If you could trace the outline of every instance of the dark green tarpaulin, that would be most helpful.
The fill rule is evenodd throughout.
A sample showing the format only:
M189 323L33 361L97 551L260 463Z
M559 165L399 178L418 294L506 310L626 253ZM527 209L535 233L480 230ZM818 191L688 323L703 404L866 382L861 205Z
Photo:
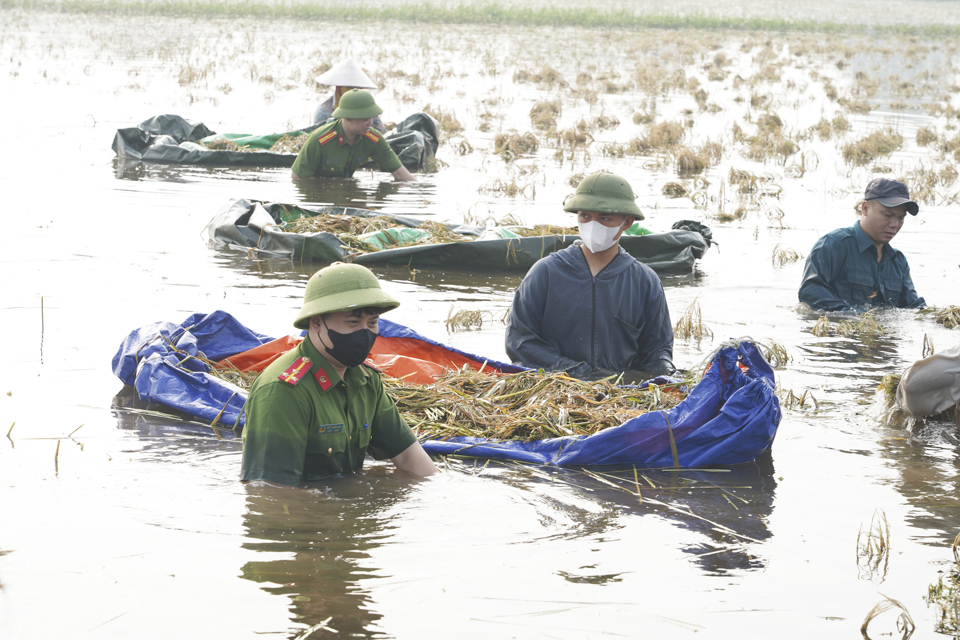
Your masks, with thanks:
M274 152L269 150L282 136L296 137L314 130L319 124L292 131L259 135L235 133L218 134L201 123L193 122L176 115L167 114L149 118L138 126L117 130L112 146L118 157L130 161L211 166L291 167L298 154ZM426 159L435 153L438 145L436 122L427 114L419 112L410 116L398 125L396 130L386 136L388 142L407 169L418 170L422 168ZM203 145L217 140L227 140L256 151L212 150Z
M571 245L579 236L561 235L470 240L486 230L480 227L450 225L452 230L464 236L466 241L406 246L350 256L346 254L341 239L327 232L298 234L283 231L282 223L299 217L324 215L381 216L385 214L368 210L339 207L313 208L243 199L228 203L211 221L207 228L208 239L216 245L247 249L255 248L263 254L300 260L315 260L329 262L344 260L366 265L381 264L406 265L412 267L453 267L527 271L537 260L548 254ZM687 230L673 230L668 232L639 236L622 236L619 243L626 251L658 272L689 272L709 246L701 233ZM409 217L387 216L396 219L398 226L417 227L421 221Z

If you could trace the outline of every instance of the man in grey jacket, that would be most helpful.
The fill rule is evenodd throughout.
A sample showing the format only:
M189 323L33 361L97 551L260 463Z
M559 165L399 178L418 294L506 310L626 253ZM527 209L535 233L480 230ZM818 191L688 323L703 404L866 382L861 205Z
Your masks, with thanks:
M663 288L656 274L619 247L619 238L635 221L644 219L630 185L621 177L611 173L599 172L586 177L564 204L564 210L576 214L581 240L538 261L530 270L515 293L506 328L506 352L515 363L532 368L565 372L580 379L597 379L623 373L624 382L639 382L654 375L671 374L676 370L672 362L673 334Z

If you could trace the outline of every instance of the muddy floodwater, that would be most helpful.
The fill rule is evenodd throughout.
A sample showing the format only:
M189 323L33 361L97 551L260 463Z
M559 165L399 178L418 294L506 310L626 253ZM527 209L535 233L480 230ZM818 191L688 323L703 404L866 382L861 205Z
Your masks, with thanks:
M946 629L939 604L926 602L929 587L956 568L951 546L960 529L960 439L953 423L912 424L882 419L876 387L922 355L925 339L939 351L960 341L960 333L912 311L881 311L882 335L813 335L820 314L799 306L796 294L805 257L820 234L854 222L853 206L875 174L906 179L921 208L892 243L907 255L918 291L932 307L960 305L960 181L960 50L955 36L898 35L869 29L907 6L910 24L958 24L955 2L812 3L809 19L852 22L850 32L637 29L339 21L68 12L0 8L0 82L5 126L0 131L3 366L0 371L0 637L7 639L88 638L329 638L857 637L869 611L889 597L900 604L870 622L869 637L905 637L897 624L908 616L915 639ZM363 473L302 489L239 484L240 440L155 413L113 376L109 362L128 331L222 308L261 334L287 335L308 275L322 266L211 246L203 230L216 212L234 199L357 206L441 221L573 224L560 205L580 176L599 169L613 170L631 181L650 228L661 231L686 218L709 225L717 242L690 273L662 277L673 321L696 304L709 331L701 340L677 338L674 361L693 369L725 341L746 338L782 346L789 358L776 372L784 414L772 452L754 463L720 469L648 472L640 499L580 471L454 460L439 461L441 473L419 482L370 459ZM441 123L437 170L399 187L374 171L329 184L294 185L287 170L147 165L117 161L110 145L116 130L168 112L201 122L217 132L263 134L303 127L328 91L312 79L349 55L376 81L387 124L424 109ZM401 306L389 317L450 346L505 361L502 321L522 272L374 268ZM480 329L449 332L444 320L460 308L484 313ZM777 16L775 2L726 15Z

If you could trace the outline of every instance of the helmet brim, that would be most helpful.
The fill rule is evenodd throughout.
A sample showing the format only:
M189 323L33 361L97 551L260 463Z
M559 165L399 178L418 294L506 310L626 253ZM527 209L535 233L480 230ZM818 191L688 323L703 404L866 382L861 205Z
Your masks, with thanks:
M310 318L314 316L351 310L360 308L373 307L377 308L384 312L400 307L400 302L380 288L362 288L326 296L304 303L293 324L295 328L304 330L308 328Z
M364 108L345 109L341 106L337 107L332 114L334 118L357 119L366 119L375 117L380 115L384 112L378 105L374 104L372 106Z
M635 203L619 198L608 197L594 193L589 194L574 194L565 201L563 207L563 211L574 213L581 211L587 211L601 213L606 213L632 216L639 220L646 219L639 207Z

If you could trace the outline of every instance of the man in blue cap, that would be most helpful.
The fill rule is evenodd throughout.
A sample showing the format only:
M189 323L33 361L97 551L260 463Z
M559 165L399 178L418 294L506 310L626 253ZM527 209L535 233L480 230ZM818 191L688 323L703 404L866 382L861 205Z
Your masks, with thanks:
M888 244L904 225L906 214L917 215L919 210L917 203L910 199L907 187L903 182L877 177L866 186L863 203L859 206L860 218L853 226L835 230L821 237L815 244L807 260L799 291L799 299L814 309L832 311L850 309L862 310L873 306L885 306L920 309L926 306L924 299L918 296L911 278L909 266L903 253Z

